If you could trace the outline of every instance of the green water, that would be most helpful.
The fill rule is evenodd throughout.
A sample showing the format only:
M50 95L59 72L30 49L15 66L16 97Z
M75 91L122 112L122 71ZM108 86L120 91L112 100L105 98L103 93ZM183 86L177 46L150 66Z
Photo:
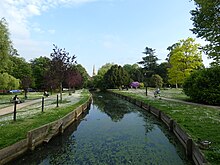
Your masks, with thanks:
M45 165L61 165L59 164L68 165L74 164L85 165L92 165L107 164L111 165L122 164L130 164L137 165L141 164L158 165L177 165L190 164L190 162L185 160L182 148L175 139L173 135L171 135L156 118L139 108L123 100L108 94L98 94L94 94L94 101L89 111L80 120L69 127L64 134L53 139L49 144L40 146L33 152L29 153L15 161L9 164L28 165L36 164Z

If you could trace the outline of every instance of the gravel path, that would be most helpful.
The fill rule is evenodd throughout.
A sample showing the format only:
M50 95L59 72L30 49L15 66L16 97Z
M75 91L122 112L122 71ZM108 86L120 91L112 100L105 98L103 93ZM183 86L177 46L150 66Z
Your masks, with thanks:
M17 111L21 110L28 111L31 109L41 108L41 105L42 99L38 99L34 100L28 101L18 104L16 109ZM69 103L62 104L58 106L64 106L68 104L73 104L79 101L80 99L81 91L75 91L77 92L69 96L68 94L63 94L63 100L67 100L68 102ZM56 95L55 95L48 97L44 99L45 101L45 108L55 107L54 106L54 102L56 102ZM4 116L8 114L10 114L14 112L14 105L12 102L12 105L8 107L2 108L0 108L0 116Z
M160 97L161 99L169 101L177 102L187 104L200 106L212 108L219 109L220 111L220 106L215 106L203 104L195 103L181 100L168 98L164 97ZM145 97L145 90L139 89L131 89L127 91L129 92L136 93L140 95L144 95ZM154 97L154 91L148 91L148 96Z
M19 104L18 103L16 108L17 110L31 105L37 103L41 102L42 99L38 99L37 100L27 101ZM0 116L1 116L15 112L14 111L14 105L12 102L12 105L8 107L0 109Z

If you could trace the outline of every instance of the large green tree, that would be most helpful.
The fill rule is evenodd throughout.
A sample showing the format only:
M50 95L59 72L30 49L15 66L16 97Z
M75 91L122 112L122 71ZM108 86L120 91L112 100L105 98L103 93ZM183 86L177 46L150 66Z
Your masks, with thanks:
M142 72L142 68L137 65L139 64L132 64L134 65L129 64L125 64L123 67L127 72L132 80L133 81L143 82L144 81L144 77Z
M107 72L114 64L112 63L107 63L101 67L98 71L97 75L95 76L91 79L93 82L95 88L105 89L104 78L104 76Z
M168 84L168 70L167 70L169 66L169 63L167 62L163 62L159 64L156 69L156 74L158 74L163 80L164 87L165 86L169 85Z
M11 74L11 75L18 79L20 79L21 83L22 90L23 88L25 92L25 98L27 98L27 96L28 88L33 86L34 81L32 73L31 64L25 61L25 59L20 57L15 56L11 56L10 58L13 63L13 70Z
M81 74L82 78L82 87L85 87L83 88L87 87L90 77L86 70L81 64L77 64L76 67L80 74Z
M12 46L12 43L10 39L10 33L9 35L8 25L5 19L3 17L0 21L0 73L7 72L9 70L10 62L10 54Z
M163 85L163 80L160 75L156 74L152 75L151 79L151 83L152 87L161 88Z
M35 83L35 88L39 90L40 89L45 89L45 79L44 79L49 68L50 64L50 59L47 57L43 57L41 56L38 58L33 59L35 60L31 60L31 66L32 70Z
M216 105L220 105L220 66L214 66L216 67L207 68L193 72L186 80L183 85L183 90L185 93L187 95L197 102Z
M130 79L129 74L123 69L124 68L118 65L113 65L106 73L104 76L104 81L103 83L105 84L105 88L119 88L119 89L124 85L128 85L130 83Z
M1 74L0 72L0 89L9 90L14 89L18 89L20 85L20 80L15 78L7 73L3 73Z
M192 16L191 21L192 19L194 27L195 28L191 29L193 33L197 35L197 37L200 37L205 39L208 43L203 49L210 58L213 59L212 65L220 65L220 1L218 0L195 0L196 9L191 11Z
M170 58L168 59L170 66L170 68L168 68L168 73L169 81L172 85L176 85L177 88L179 83L179 85L182 85L185 79L190 75L193 70L199 69L203 67L202 59L202 55L200 49L199 51L199 47L200 45L195 43L195 40L191 38L187 38L186 40L181 40L177 43L172 46L172 48L170 47L169 46L170 52L168 56Z
M147 47L146 47L144 52L142 53L146 55L145 57L142 57L142 61L136 63L143 65L144 74L146 78L150 78L153 74L155 74L156 69L158 65L158 63L157 63L159 59L158 59L156 54L155 53L155 49L154 49Z

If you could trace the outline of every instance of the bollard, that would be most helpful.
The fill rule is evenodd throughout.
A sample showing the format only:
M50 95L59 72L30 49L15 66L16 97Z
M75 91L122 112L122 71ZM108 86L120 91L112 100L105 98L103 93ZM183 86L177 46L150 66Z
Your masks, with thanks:
M57 108L59 106L58 103L59 99L57 94Z
M147 85L146 88L146 93L145 91L146 97L148 95L147 92Z
M191 138L189 138L186 143L186 154L189 159L192 159L192 143L193 143Z
M42 97L42 112L44 112L44 97Z
M17 101L14 101L14 121L16 121L16 111Z

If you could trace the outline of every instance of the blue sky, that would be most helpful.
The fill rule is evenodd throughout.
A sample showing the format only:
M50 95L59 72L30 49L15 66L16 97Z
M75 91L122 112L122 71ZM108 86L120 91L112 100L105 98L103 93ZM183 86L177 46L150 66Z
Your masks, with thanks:
M59 48L66 48L67 51L77 56L77 62L85 67L89 74L92 74L93 65L95 65L96 70L106 63L113 63L121 65L128 64L133 64L141 60L144 55L142 52L146 46L156 49L156 53L159 59L163 62L168 54L167 47L177 42L181 39L185 39L188 37L197 37L188 29L192 28L192 24L190 10L195 8L193 1L185 0L94 0L0 0L0 18L5 17L9 25L12 40L21 57L24 57L27 61L42 56L49 56L55 43ZM209 61L204 57L203 59L206 66L208 66ZM204 41L198 39L197 42L204 44Z

